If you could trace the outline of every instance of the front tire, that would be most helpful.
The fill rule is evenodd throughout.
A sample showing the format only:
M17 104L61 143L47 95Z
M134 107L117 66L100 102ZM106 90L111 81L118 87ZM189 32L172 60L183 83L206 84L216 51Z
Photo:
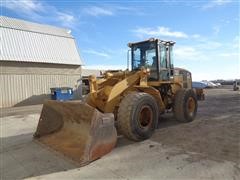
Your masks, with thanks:
M158 106L155 99L150 95L146 93L142 93L134 92L135 93L131 93L124 97L120 104L118 111L117 119L117 123L118 131L126 137L130 139L135 141L139 141L147 139L151 137L158 124L158 116L159 112L158 110Z
M174 115L176 120L180 122L190 122L194 120L197 112L197 107L198 107L196 94L194 92L192 89L181 89L179 90L178 90L175 96L173 110Z

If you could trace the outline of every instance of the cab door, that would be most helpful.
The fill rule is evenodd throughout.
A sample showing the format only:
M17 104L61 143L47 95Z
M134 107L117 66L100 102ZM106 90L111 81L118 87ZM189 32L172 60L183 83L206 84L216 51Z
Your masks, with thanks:
M171 52L168 46L166 46L162 44L160 44L159 47L159 53L160 51L159 60L159 80L164 81L169 81L170 79L170 69L171 65L170 58L170 52Z

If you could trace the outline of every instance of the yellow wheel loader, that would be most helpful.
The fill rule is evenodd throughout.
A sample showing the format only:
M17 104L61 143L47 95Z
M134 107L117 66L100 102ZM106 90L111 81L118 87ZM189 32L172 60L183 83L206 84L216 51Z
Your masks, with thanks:
M97 159L111 151L115 146L117 139L117 132L134 141L139 141L149 139L158 125L159 115L163 113L167 110L172 110L177 121L184 122L190 122L194 120L197 110L197 100L195 92L192 89L191 73L182 69L182 73L174 73L173 61L172 57L174 42L151 38L145 41L129 43L131 55L131 70L121 71L106 71L100 79L93 76L89 76L89 87L90 91L83 102L75 101L61 102L48 100L44 103L37 129L34 136L38 141L67 156L79 162L83 165Z

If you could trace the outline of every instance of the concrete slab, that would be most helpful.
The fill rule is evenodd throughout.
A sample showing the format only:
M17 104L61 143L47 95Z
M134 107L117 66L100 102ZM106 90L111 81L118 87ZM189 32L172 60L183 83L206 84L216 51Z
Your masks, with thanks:
M65 172L62 172L30 178L31 179L105 179L217 179L215 180L224 179L232 179L236 178L234 175L234 163L230 162L219 162L208 160L202 160L195 162L190 162L191 157L196 155L193 153L187 153L179 154L180 150L165 147L160 144L150 140L148 140L143 142L129 145L116 149L111 153L87 166L80 168L72 169ZM170 155L175 152L174 156Z

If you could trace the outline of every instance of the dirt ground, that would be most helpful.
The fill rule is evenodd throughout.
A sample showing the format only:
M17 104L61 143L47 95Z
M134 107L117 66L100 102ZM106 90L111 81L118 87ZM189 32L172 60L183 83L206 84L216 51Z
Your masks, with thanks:
M174 120L170 112L162 116L159 121L159 127L150 139L142 142L133 142L119 136L117 146L112 152L100 159L84 167L80 167L75 163L66 158L59 155L32 140L32 136L36 128L41 108L41 105L35 106L1 109L0 120L1 131L0 135L1 147L0 152L1 162L0 171L1 179L21 179L25 178L36 179L217 179L240 179L240 95L239 91L232 91L231 87L224 87L216 89L206 89L206 101L199 101L198 113L196 118L193 122L185 124L179 123Z
M151 139L166 145L171 146L179 147L183 151L190 151L199 153L202 155L199 158L205 158L220 161L225 161L223 160L232 161L238 163L240 162L240 96L239 92L233 92L232 89L226 88L220 89L208 89L206 92L206 100L199 102L198 114L196 120L191 123L185 124L175 124L173 119L169 121L172 115L167 115L163 117L159 124L159 129L154 135ZM193 157L192 161L197 161L199 157Z

